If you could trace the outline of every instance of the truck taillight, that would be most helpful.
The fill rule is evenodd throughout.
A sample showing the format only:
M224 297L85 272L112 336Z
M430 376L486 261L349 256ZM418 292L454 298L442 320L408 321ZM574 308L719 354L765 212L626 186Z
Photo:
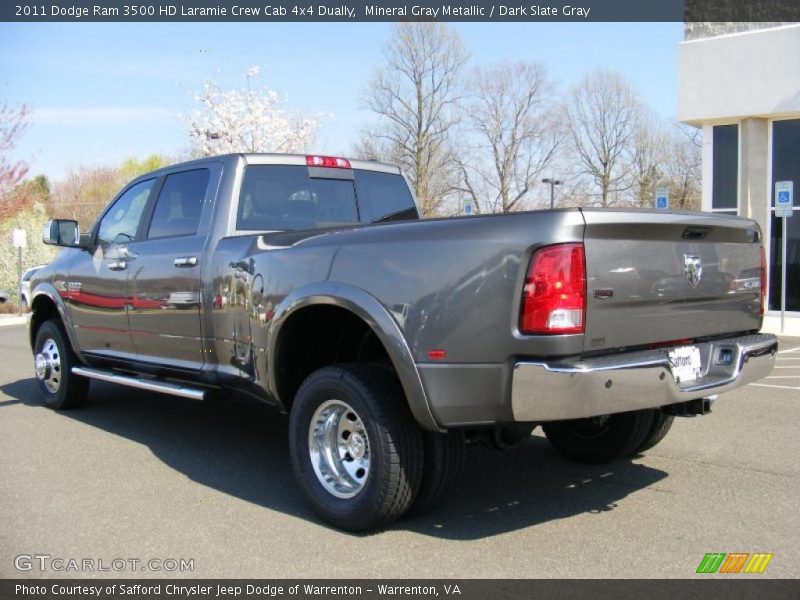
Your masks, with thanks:
M759 314L763 315L765 311L766 296L767 288L767 267L765 249L763 245L760 248L761 265L760 282L760 307Z
M351 169L351 164L349 160L342 158L314 155L308 155L306 158L307 166Z
M583 333L585 328L586 294L586 276L584 246L578 242L545 247L535 252L531 260L524 286L519 324L520 331L525 334L562 334Z

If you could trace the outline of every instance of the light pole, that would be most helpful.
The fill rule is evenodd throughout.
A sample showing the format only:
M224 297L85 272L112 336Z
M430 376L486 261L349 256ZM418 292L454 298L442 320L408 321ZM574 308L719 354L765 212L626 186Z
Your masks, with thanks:
M560 185L564 182L558 179L550 178L543 178L542 183L550 184L550 210L554 209L554 190L555 186Z

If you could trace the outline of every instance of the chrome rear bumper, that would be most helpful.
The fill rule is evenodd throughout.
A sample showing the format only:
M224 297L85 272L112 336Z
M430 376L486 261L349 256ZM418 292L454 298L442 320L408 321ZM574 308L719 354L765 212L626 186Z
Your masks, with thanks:
M512 407L515 420L537 422L581 418L665 406L725 392L765 377L773 369L778 343L775 335L757 334L694 344L700 349L703 371L699 379L685 384L676 384L666 348L591 359L544 362L532 361L518 362L514 368L512 390Z

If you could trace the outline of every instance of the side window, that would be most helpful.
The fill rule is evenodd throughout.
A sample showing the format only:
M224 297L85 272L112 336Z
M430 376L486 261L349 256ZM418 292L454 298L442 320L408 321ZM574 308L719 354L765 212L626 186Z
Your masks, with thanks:
M119 243L126 243L134 240L151 191L155 182L155 178L137 184L128 189L123 195L119 197L99 223L98 234L98 241L104 245Z
M191 235L196 234L210 177L209 169L197 169L173 174L167 176L157 199L148 234L149 239L174 236Z

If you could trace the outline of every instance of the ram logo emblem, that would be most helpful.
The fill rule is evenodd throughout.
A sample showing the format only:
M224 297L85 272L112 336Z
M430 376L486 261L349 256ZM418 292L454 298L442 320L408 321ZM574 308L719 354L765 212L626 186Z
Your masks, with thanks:
M703 271L700 256L695 255L684 254L684 276L690 287L694 288L698 286L702 278L702 273Z

